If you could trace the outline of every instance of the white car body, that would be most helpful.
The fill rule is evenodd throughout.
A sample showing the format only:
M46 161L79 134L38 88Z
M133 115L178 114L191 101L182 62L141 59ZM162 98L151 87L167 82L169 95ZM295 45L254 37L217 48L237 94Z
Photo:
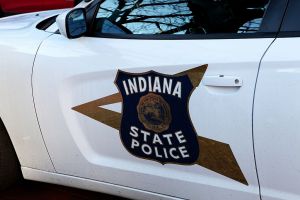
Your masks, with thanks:
M181 199L264 200L295 200L300 198L298 187L300 183L300 160L298 156L300 136L298 136L300 112L298 103L300 87L299 80L299 57L297 48L300 44L300 38L278 38L272 37L243 39L175 40L149 40L83 37L71 40L59 34L53 33L58 29L55 23L45 31L35 28L45 18L66 12L66 10L53 11L27 14L0 19L0 116L6 127L20 162L24 178L107 193L134 199ZM120 138L118 130L108 123L102 123L76 111L76 107L120 92L114 83L119 70L131 73L144 73L151 70L171 76L200 66L207 67L204 77L191 96L187 109L198 136L208 139L222 149L215 160L217 166L200 164L189 165L165 164L136 157L125 149ZM117 113L122 113L122 101L113 100L96 106ZM235 159L228 161L229 170L235 170L236 176L227 175L226 170L218 171L224 155L231 155ZM203 143L200 147L200 157L202 152Z

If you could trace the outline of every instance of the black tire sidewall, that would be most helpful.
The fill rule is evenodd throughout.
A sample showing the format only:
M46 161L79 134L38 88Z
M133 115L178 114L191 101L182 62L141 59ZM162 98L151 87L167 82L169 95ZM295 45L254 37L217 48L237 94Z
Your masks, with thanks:
M4 126L2 122L0 120L0 190L3 190L7 188L15 183L22 178L21 177L20 165L16 154L11 141Z

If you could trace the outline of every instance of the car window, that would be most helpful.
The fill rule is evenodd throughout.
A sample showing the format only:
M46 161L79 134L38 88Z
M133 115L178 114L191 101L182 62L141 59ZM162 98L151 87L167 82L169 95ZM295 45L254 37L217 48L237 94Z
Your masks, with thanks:
M180 35L189 34L231 33L254 33L259 31L263 18L269 2L268 0L104 0L100 5L94 25L94 32L99 34L103 33L124 34L145 34L149 35L158 34L176 34Z
M281 31L280 36L285 36L283 35L290 36L299 36L300 28L300 23L299 19L300 15L299 11L300 7L300 1L298 0L290 0L289 3L281 28ZM283 33L285 34L282 34Z

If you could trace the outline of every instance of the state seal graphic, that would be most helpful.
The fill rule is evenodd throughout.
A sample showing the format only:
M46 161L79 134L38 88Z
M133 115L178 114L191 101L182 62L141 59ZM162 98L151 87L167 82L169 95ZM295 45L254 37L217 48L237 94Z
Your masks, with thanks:
M172 75L159 73L155 71L150 71L142 73L131 73L118 70L114 82L118 92L74 107L72 109L111 128L111 134L119 133L123 145L130 155L143 159L151 160L163 164L198 165L239 182L248 186L248 183L239 165L229 144L225 143L201 136L194 128L189 113L189 101L192 94L199 86L209 65L201 65L201 66L175 73ZM103 107L104 106L122 102L122 112L120 113ZM97 133L101 134L101 129L96 129ZM113 148L108 143L107 148Z
M141 98L137 107L138 115L138 117L141 123L148 129L158 133L168 130L172 118L169 104L160 96L153 93L149 93Z
M197 139L197 135L190 119L188 108L188 104L190 96L194 88L191 81L187 75L174 76L158 73L154 71L139 74L135 73L130 73L119 70L115 82L122 96L123 100L122 119L121 118L120 134L122 142L126 149L132 154L139 157L156 161L163 164L170 163L183 164L187 165L194 164L197 160L199 156L199 144Z

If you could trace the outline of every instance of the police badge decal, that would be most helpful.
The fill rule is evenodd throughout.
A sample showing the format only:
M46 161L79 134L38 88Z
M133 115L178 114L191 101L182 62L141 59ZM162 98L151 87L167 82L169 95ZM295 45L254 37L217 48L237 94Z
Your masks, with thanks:
M131 154L139 158L151 160L164 164L170 163L184 165L198 165L239 182L243 184L249 185L237 161L229 144L228 144L198 135L195 130L191 121L189 113L189 99L193 92L200 84L209 65L203 65L171 75L162 74L154 71L142 73L130 73L119 70L115 79L115 84L118 88L119 92L73 107L73 110L97 121L118 131L122 142L125 148ZM103 107L104 106L122 102L122 113L117 112Z
M199 146L197 138L197 134L191 122L188 110L188 106L189 98L194 88L190 79L187 74L181 75L169 75L158 73L154 71L139 74L135 73L130 73L119 70L115 82L122 96L123 102L122 116L120 130L120 136L123 144L130 153L138 157L153 160L163 164L170 163L183 164L190 165L195 163L199 156Z

